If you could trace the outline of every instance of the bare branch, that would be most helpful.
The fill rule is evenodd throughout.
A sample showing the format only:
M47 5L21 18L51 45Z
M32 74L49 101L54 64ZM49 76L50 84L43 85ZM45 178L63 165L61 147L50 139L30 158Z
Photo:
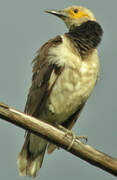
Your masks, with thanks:
M68 151L69 150L67 150L70 145L72 140L72 137L69 133L66 137L64 132L48 124L43 122L40 120L33 117L29 116L14 109L3 103L0 103L0 118L1 118L20 127L24 129L29 130L37 135L41 136L51 142L59 146ZM115 159L95 149L88 145L84 144L78 140L76 140L73 144L69 152L82 159L93 165L98 167L116 176L117 176L117 159Z

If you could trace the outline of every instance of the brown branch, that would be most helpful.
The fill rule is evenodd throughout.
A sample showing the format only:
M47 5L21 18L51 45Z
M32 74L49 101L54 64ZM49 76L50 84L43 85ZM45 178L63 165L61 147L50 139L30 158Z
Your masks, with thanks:
M0 103L0 118L1 118L20 127L24 129L29 130L34 133L38 135L59 146L68 151L69 150L67 150L70 145L72 141L72 137L69 133L66 137L64 132L54 127L35 118L27 115L16 110L3 103ZM116 176L117 176L117 159L115 159L95 149L88 145L84 144L78 140L76 140L73 144L69 152L82 159L93 165L98 167Z

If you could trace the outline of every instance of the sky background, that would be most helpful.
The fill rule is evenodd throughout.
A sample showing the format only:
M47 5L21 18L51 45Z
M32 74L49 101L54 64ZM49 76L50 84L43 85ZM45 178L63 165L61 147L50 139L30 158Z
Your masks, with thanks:
M93 11L98 21L103 26L104 33L102 41L98 49L100 58L101 70L99 80L80 117L73 130L78 135L87 135L89 140L88 144L116 158L117 158L117 104L116 106L117 98L117 23L117 0L41 0L0 0L0 101L1 101L21 111L23 111L25 104L28 91L31 81L32 72L31 62L37 51L44 42L57 35L62 34L67 31L67 29L61 20L51 15L45 13L42 11L49 9L61 9L73 5L81 5L87 7ZM36 180L67 180L90 180L95 178L95 180L115 180L115 177L105 172L70 154L63 150L54 152L52 155L45 155L43 165ZM0 180L28 180L28 177L19 177L17 166L17 158L18 154L21 149L24 139L24 130L21 129L11 124L1 120L0 123Z

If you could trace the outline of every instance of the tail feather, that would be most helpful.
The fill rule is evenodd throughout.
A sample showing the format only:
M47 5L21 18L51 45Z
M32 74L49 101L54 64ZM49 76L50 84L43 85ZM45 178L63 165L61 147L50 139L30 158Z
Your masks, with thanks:
M41 168L44 156L47 144L47 142L43 139L39 137L38 137L35 135L28 133L25 140L24 144L20 153L19 152L18 161L19 175L21 176L25 176L27 175L31 177L36 177L37 173L39 170ZM31 143L33 145L32 148L32 153L31 150L31 145L30 147ZM33 142L30 143L30 139L32 141L33 139ZM37 145L37 139L39 140ZM36 142L37 146L33 144L35 144L35 143ZM34 150L34 146L35 148L35 153ZM33 138L30 137L32 136ZM42 143L42 147L41 145ZM36 141L35 140L36 138Z
M38 156L34 159L29 162L29 166L27 168L27 175L31 176L32 177L36 177L37 173L40 169L42 165L43 160L45 152L45 150L40 154L38 155L40 156Z

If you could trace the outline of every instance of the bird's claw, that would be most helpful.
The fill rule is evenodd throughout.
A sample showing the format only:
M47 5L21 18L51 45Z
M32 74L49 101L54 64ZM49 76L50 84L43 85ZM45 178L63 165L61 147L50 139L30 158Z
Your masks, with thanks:
M75 133L68 130L67 131L65 134L65 138L67 135L71 135L72 137L72 141L67 149L69 151L71 148L74 142L78 140L85 144L87 143L88 139L88 137L86 136L76 136Z
M86 136L76 136L76 140L80 140L82 143L86 144L88 140L88 137Z
M79 140L80 141L85 144L87 143L88 139L88 137L86 136L76 136L74 132L71 132L71 131L67 129L60 125L57 125L58 128L64 132L65 132L64 138L65 137L69 135L73 136L72 137L72 141L68 147L67 150L69 151L71 148L74 142Z

